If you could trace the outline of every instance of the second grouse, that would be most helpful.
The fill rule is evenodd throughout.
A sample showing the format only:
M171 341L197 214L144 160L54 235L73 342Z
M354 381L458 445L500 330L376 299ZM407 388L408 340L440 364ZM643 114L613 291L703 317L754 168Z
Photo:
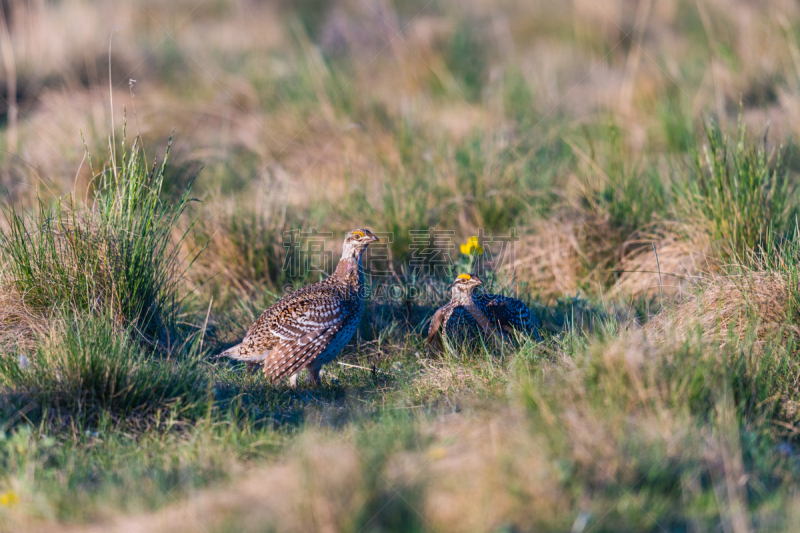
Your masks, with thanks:
M460 274L453 283L451 301L436 311L431 320L427 340L430 345L439 349L443 348L442 335L455 345L474 342L481 338L489 341L512 339L515 331L539 339L538 324L524 303L514 298L487 293L475 294L475 289L484 283L476 276L468 274Z

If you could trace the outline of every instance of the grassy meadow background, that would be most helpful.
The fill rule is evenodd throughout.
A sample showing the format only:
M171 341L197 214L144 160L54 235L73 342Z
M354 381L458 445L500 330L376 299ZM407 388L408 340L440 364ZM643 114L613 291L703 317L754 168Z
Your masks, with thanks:
M800 520L800 196L800 4L787 0L574 0L566 2L527 0L243 0L2 0L0 25L0 531L353 531L644 531L699 532L795 531ZM492 265L491 280L528 302L543 325L544 342L526 341L500 354L482 351L431 354L423 342L428 320L442 300L371 298L357 334L317 388L274 384L234 363L210 358L240 340L254 319L292 284L317 281L321 274L287 272L284 233L293 230L332 232L325 244L337 260L344 232L358 226L391 235L391 261L377 262L396 286L443 289L449 277L411 275L413 230L452 230L453 260L466 267L458 246L477 234L519 236L512 259Z

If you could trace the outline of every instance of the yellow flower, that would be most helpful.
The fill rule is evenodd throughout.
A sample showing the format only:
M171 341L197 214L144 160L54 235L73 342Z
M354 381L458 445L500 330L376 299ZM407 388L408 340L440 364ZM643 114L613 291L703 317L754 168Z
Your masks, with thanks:
M484 254L484 248L479 244L478 237L473 236L468 239L466 244L460 245L460 249L461 253L466 255L470 255L474 252L477 252L477 254Z
M17 493L12 490L7 491L0 494L0 505L7 507L11 507L18 503L19 499Z

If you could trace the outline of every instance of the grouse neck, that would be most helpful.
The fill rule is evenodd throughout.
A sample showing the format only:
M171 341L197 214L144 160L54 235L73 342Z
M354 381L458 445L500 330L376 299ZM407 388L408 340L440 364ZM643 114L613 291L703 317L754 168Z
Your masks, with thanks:
M362 285L364 281L364 274L361 262L361 254L354 256L342 257L338 264L333 276L358 286Z
M471 292L465 291L458 291L454 290L452 296L454 303L463 306L468 307L474 305Z

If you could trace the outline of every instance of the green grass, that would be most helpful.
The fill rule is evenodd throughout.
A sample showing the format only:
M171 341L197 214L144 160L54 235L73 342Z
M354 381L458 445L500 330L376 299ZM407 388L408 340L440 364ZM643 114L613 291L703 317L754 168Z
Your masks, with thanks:
M464 96L467 100L476 101L481 98L487 72L487 44L479 33L475 26L468 21L463 21L457 27L446 46L444 57L447 65L453 75L461 85Z
M123 140L121 164L117 169L114 160L99 173L93 183L93 198L89 205L81 205L73 195L57 200L52 205L39 198L34 213L29 214L11 205L6 207L4 214L8 229L0 233L0 247L7 260L9 281L22 297L26 305L44 314L55 308L66 308L74 312L107 313L125 325L132 325L144 336L172 350L176 315L180 310L178 290L183 267L178 257L182 236L174 241L173 233L181 216L190 202L190 185L174 203L161 198L168 147L160 167L147 168L147 163L136 143L127 152Z
M18 131L1 122L0 186L11 193L0 222L0 530L20 531L127 525L158 531L151 513L165 511L168 527L215 531L792 531L800 513L800 403L797 334L800 330L800 258L798 168L788 149L795 129L797 13L749 10L736 3L685 2L639 14L609 2L600 12L557 3L496 2L450 5L438 1L253 3L243 7L224 0L198 7L150 5L121 30L111 55L114 80L135 64L138 82L114 88L114 107L135 102L144 138L128 146L124 130L109 131L95 96L108 87L86 64L106 57L107 37L95 39L94 12L131 19L113 3L44 3L11 32L20 80L41 79L41 84L22 83ZM393 234L391 275L370 278L374 291L352 343L324 370L320 387L270 382L243 364L211 357L241 340L251 323L283 294L286 283L308 284L325 274L285 272L285 231L314 229L334 235L324 249L337 250L345 231L363 226ZM487 274L486 289L520 295L543 325L543 342L522 339L514 346L460 346L434 354L424 341L430 317L445 300L454 270L472 268L457 247L472 235L507 235L512 227L520 238L512 263ZM452 230L453 269L416 277L410 270L414 230ZM151 138L175 126L177 144L154 164ZM75 127L81 128L94 157L84 161ZM644 282L632 289L620 283L624 269ZM110 144L102 169L91 166ZM431 299L406 296L430 288ZM385 297L391 285L405 296Z
M772 422L781 418L781 405L797 395L786 376L793 366L782 346L768 346L763 354L757 354L751 341L721 350L699 334L669 347L669 355L631 364L624 363L624 349L617 340L594 342L575 362L580 379L572 384L576 388L542 387L542 383L527 383L523 395L536 425L544 424L561 469L565 470L567 489L577 495L588 489L594 492L590 513L601 521L594 523L606 530L679 529L689 522L703 528L713 527L725 511L719 493L719 484L731 465L705 460L700 441L724 454L735 454L749 476L742 492L751 512L780 502L783 484L791 480L780 473L789 466L776 448L782 440ZM578 418L566 426L552 423L567 415L564 409L573 411Z
M660 173L646 160L639 160L626 146L619 126L613 120L606 129L602 130L593 139L588 130L584 130L589 148L589 155L581 151L581 156L588 159L590 170L585 182L585 201L592 210L603 217L607 217L613 230L617 231L623 240L633 232L647 227L657 218L667 216L670 210L670 195Z
M113 425L74 433L68 438L55 438L25 426L5 435L0 443L0 458L4 472L4 485L13 487L29 508L30 514L76 522L90 520L104 512L109 505L133 513L159 508L176 498L186 497L201 487L225 480L235 459L230 453L234 447L241 452L240 458L272 454L281 449L286 440L285 436L268 430L246 433L237 430L236 425L220 421L213 424L200 424L195 428L182 425L179 421L167 419L165 423L171 431L143 431L134 440L129 433L121 432ZM2 518L4 527L9 525L8 516Z
M522 472L500 466L486 484L501 483L507 527L524 526L531 519L524 511L532 488L525 476L555 475L560 481L549 489L568 503L535 519L545 529L561 530L585 515L591 525L605 530L682 529L688 524L711 528L743 503L751 515L781 523L796 472L783 449L794 450L795 403L795 345L782 336L758 343L756 322L741 340L732 331L724 348L705 332L659 344L647 344L630 333L631 325L617 321L618 309L591 295L530 304L548 331L544 343L525 341L498 354L488 346L429 353L420 334L438 302L370 301L356 344L326 370L321 388L275 386L236 363L207 364L203 359L227 345L279 294L268 291L281 281L278 226L253 211L236 209L206 227L190 228L198 246L216 255L223 231L230 260L249 283L208 314L208 304L194 294L184 298L184 277L175 251L187 233L177 227L189 201L188 190L173 203L163 199L160 185L165 170L148 171L134 146L116 173L109 167L98 178L91 207L47 207L41 200L33 216L11 209L4 247L12 286L48 321L49 329L36 339L34 351L10 350L0 358L6 455L0 472L32 513L49 513L68 523L94 520L105 505L129 514L156 509L201 488L236 484L235 471L286 455L293 446L292 463L311 490L321 490L313 456L342 438L359 459L352 480L355 497L339 503L334 521L344 530L431 530L425 502L442 487L423 470L400 468L401 457L436 458L460 437L439 438L434 428L447 416L478 421L497 412L520 412L525 430L515 436L528 447L543 441L551 470ZM741 262L740 272L771 271L789 276L797 270L797 256L784 248L786 220L778 219L759 237L757 222L790 206L784 182L774 188L767 161L744 136L731 163L715 143L717 190L703 177L690 201L716 202L702 214L721 220L716 208L739 214L757 199L765 205L742 212L746 226L719 230L714 241L739 243L735 250L754 250L754 237L774 243L759 260ZM646 163L633 172L628 152L611 136L607 144L594 143L611 182L589 189L592 213L608 216L618 239L673 213L660 179ZM460 190L473 191L475 204L462 210L503 227L526 212L485 190L481 142L467 139L452 155ZM409 224L404 195L384 196L384 212L370 209L366 198L359 200L366 216L394 216L397 224ZM748 481L735 495L724 483L732 463ZM318 444L300 444L316 433L326 436Z
M27 403L26 419L36 423L75 424L79 427L95 427L101 425L130 422L147 424L155 418L163 416L195 418L203 412L208 392L207 380L196 356L189 348L184 353L173 353L170 359L160 357L154 348L140 344L138 332L132 327L122 327L110 317L102 315L72 315L67 313L58 317L47 341L42 341L35 353L23 356L30 359L24 364L20 363L21 354L10 353L3 356L0 371L4 386L13 392L14 404Z
M365 497L353 519L352 531L405 531L420 532L429 530L419 509L424 508L424 475L418 477L411 482L397 487L386 479L390 475L386 470L387 464L394 454L410 449L426 447L425 439L420 437L414 424L414 417L402 412L384 415L377 423L367 423L356 436L356 445L362 461L362 475L360 490L364 491Z
M780 147L772 157L767 152L766 146L759 146L756 141L749 141L746 136L746 127L740 123L736 140L730 138L719 125L712 123L706 128L706 144L702 151L697 152L694 159L694 172L688 191L690 195L688 201L690 213L708 220L713 238L722 248L723 254L731 257L765 246L769 232L781 237L788 236L795 228L797 205L791 199L795 189L783 161L784 155Z

